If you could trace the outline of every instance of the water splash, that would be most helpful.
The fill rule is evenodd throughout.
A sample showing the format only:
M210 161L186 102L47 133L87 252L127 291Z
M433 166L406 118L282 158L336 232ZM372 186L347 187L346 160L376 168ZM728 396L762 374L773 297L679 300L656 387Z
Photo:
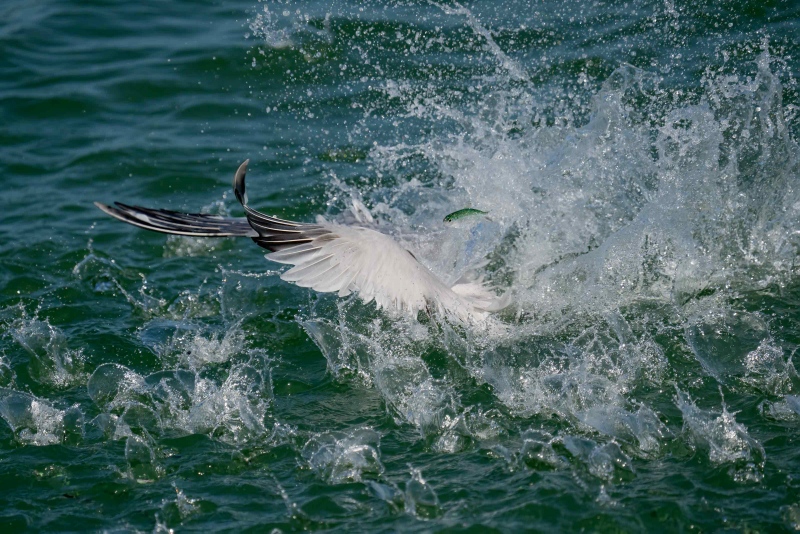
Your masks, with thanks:
M465 17L467 24L474 33L483 39L490 54L496 58L501 68L504 69L513 80L522 81L530 81L524 69L515 61L508 56L497 44L490 30L484 26L476 16L467 8L457 2L452 3L454 7L449 6L430 1L430 3L438 7L447 15L457 15Z
M735 420L734 414L730 413L723 403L721 414L715 417L712 412L701 409L684 393L677 389L676 403L683 416L685 430L692 445L704 447L707 451L709 459L713 464L729 464L734 478L740 481L759 482L763 477L763 471L766 458L763 446L750 436L746 428Z
M103 420L107 422L107 434L114 438L159 436L166 432L207 434L227 442L242 443L264 436L267 432L266 419L271 397L271 378L265 375L265 361L256 353L249 355L246 361L229 363L230 357L242 347L231 349L232 345L203 338L191 337L182 363L187 367L160 371L144 376L119 364L103 364L96 369L88 381L87 389L94 403L106 413ZM221 363L228 363L224 368L218 368ZM207 369L208 365L214 366L213 370Z
M564 444L591 438L589 453L571 452L597 477L614 481L633 475L630 457L660 458L682 431L713 451L713 462L734 462L733 479L756 480L763 469L763 449L726 410L718 417L694 411L690 401L682 399L683 429L662 410L676 382L685 391L701 391L707 377L723 387L760 391L773 397L762 411L772 417L793 418L794 369L784 344L764 316L743 304L749 296L789 287L797 282L800 151L785 117L793 112L782 104L781 60L771 55L766 40L747 74L730 69L723 58L719 69L708 67L697 93L676 92L660 74L624 64L612 72L591 97L577 99L587 107L558 117L557 108L542 109L542 95L500 58L494 85L471 79L468 90L443 91L434 84L388 79L380 88L386 100L373 105L376 110L389 101L399 119L438 124L427 138L374 146L369 156L376 179L356 189L341 180L332 181L332 198L363 201L379 223L392 229L406 247L443 279L453 280L486 257L488 277L514 292L516 309L498 318L506 325L481 333L428 324L390 324L373 319L357 305L339 305L331 321L331 307L319 304L302 323L337 375L353 372L380 391L396 421L415 425L437 451L453 451L483 434L471 422L473 405L465 404L461 372L491 387L492 394L517 417L554 416L569 426L569 435L555 441ZM492 219L449 229L438 224L443 215L466 205L492 212ZM560 465L550 439L537 444L544 464ZM432 368L427 359L441 351L449 363ZM462 7L443 8L447 15L475 18ZM725 432L736 434L741 447L723 443ZM487 41L494 36L481 25L472 28ZM677 367L688 367L690 373L676 377ZM359 127L370 133L367 119Z
M26 393L0 387L0 416L11 429L20 443L30 445L40 446L63 443L71 437L81 438L83 434L83 414L76 405L65 410L58 409L49 402Z
M358 329L354 328L348 316L353 305L361 307L359 302L339 306L340 318L338 324L320 318L303 322L304 328L320 347L328 360L330 369L338 373L355 372L362 380L378 389L384 398L391 413L399 423L407 422L416 426L423 435L439 432L446 417L455 415L458 410L458 401L452 386L445 381L435 379L419 355L429 341L427 328L414 321L403 320L393 326L399 326L400 332L390 326L388 322L378 318Z
M265 4L249 21L250 32L246 37L254 36L261 45L256 50L260 57L267 58L273 50L297 50L308 63L319 62L329 55L329 50L332 46L333 38L330 28L330 21L328 17L321 21L316 20L303 9L293 7L287 4L283 7L277 6L271 7ZM259 65L259 60L253 56L252 63L253 68Z
M423 477L419 469L411 468L411 478L406 482L404 495L406 512L420 518L435 518L441 514L439 498L434 489Z
M67 337L61 329L51 324L47 319L41 320L35 316L30 318L22 306L16 306L3 310L0 324L5 334L10 336L25 352L27 357L10 359L7 362L0 360L0 370L10 379L17 374L16 367L20 371L24 368L26 373L40 385L66 388L85 382L86 376L83 370L85 359L82 349L70 348Z
M198 369L207 364L220 364L228 361L245 350L245 336L238 323L229 326L220 331L220 329L184 320L179 322L172 319L159 318L149 322L140 330L140 337L144 344L149 347L164 361L176 361L191 368ZM199 306L194 306L193 311L197 313Z
M372 477L380 476L385 471L380 459L380 434L369 428L362 428L343 433L327 433L314 435L303 447L302 454L311 469L315 470L329 483L336 484L351 481L360 481L367 476Z

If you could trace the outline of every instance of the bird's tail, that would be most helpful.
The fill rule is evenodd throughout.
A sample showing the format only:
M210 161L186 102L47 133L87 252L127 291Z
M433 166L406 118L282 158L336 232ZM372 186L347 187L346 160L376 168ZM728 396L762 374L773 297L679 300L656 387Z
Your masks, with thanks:
M225 237L230 236L255 237L259 234L251 227L246 218L228 218L216 215L183 213L162 209L154 209L128 205L116 202L113 207L96 202L96 206L106 213L120 220L141 228L167 234L202 237Z

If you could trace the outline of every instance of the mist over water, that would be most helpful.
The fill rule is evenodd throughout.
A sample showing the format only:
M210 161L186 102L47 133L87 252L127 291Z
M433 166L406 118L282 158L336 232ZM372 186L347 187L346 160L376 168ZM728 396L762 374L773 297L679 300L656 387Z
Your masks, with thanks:
M606 531L795 529L800 523L797 446L800 416L800 381L794 363L800 335L800 149L798 145L797 10L792 4L726 6L649 2L621 5L518 2L505 5L448 3L336 4L286 1L165 12L110 10L103 16L117 49L100 50L69 6L27 15L18 5L0 39L12 52L0 70L19 79L0 83L1 108L20 125L1 129L0 165L10 180L0 251L0 446L5 454L1 523L12 529L70 530L79 517L88 528L157 531L205 528L427 530L479 528ZM316 295L276 279L281 267L266 261L251 242L155 236L103 219L90 201L121 201L188 211L240 215L229 189L229 174L248 156L254 164L247 183L253 206L285 218L349 220L362 208L436 274L450 284L471 271L513 296L512 306L479 325L454 324L436 317L396 318L354 298ZM27 24L64 27L69 69L25 63L55 46L44 33L22 38ZM467 206L489 213L444 225L442 217ZM40 235L46 195L52 230ZM139 61L139 70L123 74L114 65ZM100 74L74 74L94 62Z

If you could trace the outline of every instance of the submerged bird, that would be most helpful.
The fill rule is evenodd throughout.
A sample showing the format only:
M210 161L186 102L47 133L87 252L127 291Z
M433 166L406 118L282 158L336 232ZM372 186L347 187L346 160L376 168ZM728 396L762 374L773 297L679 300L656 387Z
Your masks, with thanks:
M468 274L449 287L390 236L364 225L346 225L324 222L313 224L288 221L261 213L248 206L245 183L248 160L240 165L234 177L234 194L246 212L246 218L229 218L216 215L183 213L162 209L152 209L115 202L114 207L95 202L97 207L115 218L145 229L163 233L199 237L250 237L258 245L269 250L268 260L294 266L279 276L284 280L322 292L337 292L341 298L355 292L366 304L374 300L379 309L395 310L416 316L418 311L435 311L442 315L465 322L482 321L490 313L501 310L510 304L510 293L498 297L477 278ZM360 223L363 218L356 208L353 213Z

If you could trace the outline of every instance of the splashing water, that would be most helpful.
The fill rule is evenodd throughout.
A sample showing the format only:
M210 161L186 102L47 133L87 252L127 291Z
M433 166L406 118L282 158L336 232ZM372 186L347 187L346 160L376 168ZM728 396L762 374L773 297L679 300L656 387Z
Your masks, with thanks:
M228 158L252 157L265 211L287 218L374 221L446 282L477 275L513 297L513 305L478 328L421 315L415 321L386 316L355 298L339 299L281 283L249 241L165 238L98 223L85 214L60 230L80 235L74 243L37 242L40 224L9 206L9 219L38 231L4 233L0 329L0 443L5 463L3 509L0 524L57 530L87 516L87 528L168 531L176 527L300 530L429 530L471 528L638 531L796 528L800 521L795 447L800 414L800 379L796 371L800 236L800 158L794 38L726 26L725 5L693 7L674 2L612 5L443 3L331 6L276 0L252 6L250 20L208 30L201 40L234 35L235 47L193 54L173 27L192 13L177 13L165 32L181 38L165 63L182 82L161 95L161 72L142 64L144 78L97 80L104 93L68 106L63 115L91 113L135 120L142 97L152 101L147 123L126 142L176 143L107 194L149 205L229 215ZM112 167L143 156L112 152L113 158L68 147L64 161L37 161L42 169L65 168L58 190L75 187L75 167L101 184ZM27 177L36 151L25 144L6 170ZM442 217L468 206L491 214L443 225ZM68 222L89 192L77 189L75 202L52 208ZM177 129L155 142L154 115ZM39 122L45 113L15 97L14 104ZM791 26L792 10L771 15ZM38 99L37 78L24 89ZM132 21L126 39L143 31ZM208 204L210 187L223 197Z
M353 300L334 306L319 300L301 324L328 360L328 369L339 377L353 376L378 390L396 424L412 424L433 450L452 453L483 442L514 466L560 470L572 465L596 479L613 484L636 479L635 459L665 459L683 448L706 450L710 463L725 466L732 481L746 484L763 480L767 456L763 444L723 405L721 412L698 408L688 393L706 398L715 386L770 397L758 407L765 416L791 421L796 413L797 376L792 363L793 343L747 302L761 294L780 294L797 284L800 152L790 127L796 110L783 104L785 61L771 54L766 39L747 67L732 68L724 51L719 65L707 67L695 92L684 92L658 73L624 64L613 70L587 99L588 69L576 75L583 94L573 88L555 92L579 105L555 103L531 83L531 74L499 47L493 35L467 7L434 4L448 17L462 17L497 67L490 77L473 77L449 92L432 83L387 79L378 88L382 98L370 104L348 141L356 145L373 134L372 113L385 113L414 124L438 124L403 142L374 143L368 155L375 178L357 188L333 175L330 206L345 209L349 199L367 205L374 216L443 279L453 281L469 269L482 264L493 282L514 294L516 306L485 331L464 331L446 324L383 322ZM435 221L465 204L492 212L492 220L444 228ZM485 384L504 409L499 426L470 398ZM540 430L514 428L507 418L555 418ZM601 485L599 501L611 500ZM405 504L414 513L413 498Z
M631 457L663 458L683 439L708 446L711 463L729 464L736 481L759 481L764 473L764 447L724 408L718 418L696 408L684 393L670 400L671 383L698 393L707 386L706 376L729 388L756 390L785 400L769 409L791 414L797 382L787 347L760 312L746 311L749 295L782 291L797 284L800 153L787 124L775 59L764 42L751 76L729 74L725 65L707 69L698 94L682 96L657 75L625 64L611 73L580 115L587 118L542 121L535 91L525 85L526 76L503 54L497 58L510 89L485 86L473 105L453 107L453 94L435 95L426 88L388 82L382 90L389 101L399 101L400 117L447 122L452 128L412 143L376 146L370 156L378 176L405 175L412 159L426 161L430 170L407 181L379 181L356 192L338 182L336 197L365 199L376 218L390 225L409 248L442 278L451 280L487 256L489 276L514 294L516 307L490 333L454 331L448 324L392 324L366 321L358 304L338 306L338 320L329 320L330 306L314 312L304 327L321 349L332 372L354 371L378 390L396 419L413 425L440 450L460 450L451 440L482 440L464 389L471 380L490 386L493 395L516 417L553 416L570 428L556 442L587 464L590 474L610 481L618 468L635 476ZM438 230L434 218L463 205L478 205L496 215L488 231L483 223ZM536 443L545 464L561 466L550 439ZM492 40L465 7L445 13L467 15L477 35ZM436 353L446 354L445 370L432 371L427 362ZM668 420L678 407L684 430ZM676 375L676 364L692 369L687 377ZM518 454L529 456L527 440Z
M418 357L421 351L444 350L479 381L490 384L496 397L518 415L554 414L581 428L626 441L641 455L655 454L672 435L648 398L674 380L666 350L690 352L704 371L723 383L732 375L780 394L791 389L785 356L760 315L740 310L741 295L794 283L798 245L786 238L794 234L800 199L796 187L799 154L783 119L780 83L769 67L774 61L766 50L756 60L756 77L747 80L710 73L704 78L705 93L694 101L671 103L658 77L625 65L613 73L592 100L587 124L524 128L509 136L508 116L522 117L517 123L535 123L530 104L534 95L490 95L484 103L498 108L487 118L480 114L460 116L462 131L415 145L376 148L372 155L375 167L400 173L409 153L427 159L439 172L438 184L407 184L360 193L390 201L375 204L374 213L397 226L421 259L446 279L465 265L452 257L465 250L452 243L471 241L470 230L419 234L432 227L427 214L477 202L497 215L498 225L478 247L493 260L493 275L515 293L518 319L513 327L492 338L476 333L447 334L448 326L430 326L427 341L420 343L415 325L362 327L344 314L336 324L321 318L304 324L329 361L329 369L353 368L370 377L394 411L424 432L441 432L441 410L462 411L447 377L434 380ZM421 109L415 103L409 112L435 120L443 114L458 115L435 98ZM410 186L421 200L410 215L404 203ZM729 342L718 336L721 328L732 332ZM746 166L756 170L754 175L742 173Z

